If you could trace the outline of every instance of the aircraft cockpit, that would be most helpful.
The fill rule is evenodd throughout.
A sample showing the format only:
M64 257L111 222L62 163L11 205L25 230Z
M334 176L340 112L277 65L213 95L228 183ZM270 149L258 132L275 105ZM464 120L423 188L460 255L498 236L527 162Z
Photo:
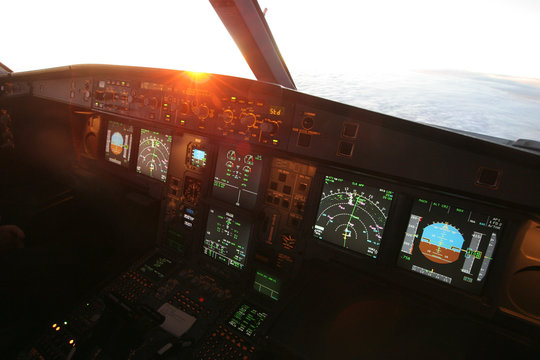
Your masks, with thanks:
M507 352L523 358L537 358L540 348L540 152L533 141L515 144L406 120L299 92L275 50L265 68L258 62L253 68L258 80L196 72L112 65L73 65L36 71L0 73L0 107L3 124L9 124L15 147L2 153L2 224L14 223L26 233L26 248L6 251L4 268L20 271L2 275L10 281L2 292L6 354L18 359L297 359L424 358L485 358ZM262 44L245 14L263 20L262 10L252 2L210 0L231 34L251 32L243 45L250 50Z

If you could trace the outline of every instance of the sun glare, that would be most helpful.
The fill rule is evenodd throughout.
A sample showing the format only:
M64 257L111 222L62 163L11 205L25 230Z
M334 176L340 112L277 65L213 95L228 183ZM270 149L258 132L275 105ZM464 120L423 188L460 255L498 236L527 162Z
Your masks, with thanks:
M408 69L453 69L525 77L540 78L540 48L535 37L540 33L540 4L532 0L503 1L499 0L455 0L451 1L409 0L352 1L336 0L331 3L317 0L259 0L261 7L268 10L265 15L292 75L299 72L349 72L354 73ZM36 69L82 63L130 65L198 71L254 78L249 67L208 1L164 0L157 6L148 6L143 2L95 0L90 4L63 0L41 1L20 1L2 3L2 13L11 15L2 17L3 28L12 30L3 39L0 62L17 71Z

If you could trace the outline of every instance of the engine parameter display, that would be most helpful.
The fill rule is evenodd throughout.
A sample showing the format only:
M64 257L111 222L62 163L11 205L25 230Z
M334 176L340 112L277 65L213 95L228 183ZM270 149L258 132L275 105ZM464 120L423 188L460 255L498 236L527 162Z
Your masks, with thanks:
M480 293L484 283L503 224L500 218L468 210L440 202L418 199L414 203L398 261L398 266L475 293Z
M172 136L149 130L141 129L141 135L139 145L139 152L137 162L137 172L158 180L165 182L167 176L169 159L172 141Z
M216 198L246 209L253 209L256 203L263 164L262 155L251 152L249 148L243 149L240 147L222 147L219 151L213 186L213 194Z
M394 192L389 190L368 186L360 182L347 180L331 176L326 176L320 201L313 235L317 238L356 252L375 258L378 253Z
M105 157L108 161L121 166L128 167L130 162L133 134L133 128L131 125L127 125L121 122L111 120L108 122L107 131L105 153Z
M203 248L206 255L225 263L229 266L239 269L243 269L245 265L251 226L234 214L226 211L214 209L210 209L209 212Z

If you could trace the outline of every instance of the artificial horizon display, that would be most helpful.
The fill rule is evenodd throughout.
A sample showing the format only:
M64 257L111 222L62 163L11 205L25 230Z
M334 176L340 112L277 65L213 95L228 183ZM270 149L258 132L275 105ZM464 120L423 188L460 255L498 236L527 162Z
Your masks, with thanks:
M124 167L128 167L130 163L133 137L133 126L122 123L124 122L109 120L107 127L105 154L106 160L113 163Z
M398 260L397 265L401 267L424 275L458 288L464 289L479 294L485 282L487 273L494 256L494 252L497 242L500 238L503 222L500 218L450 205L445 203L418 198L414 203Z

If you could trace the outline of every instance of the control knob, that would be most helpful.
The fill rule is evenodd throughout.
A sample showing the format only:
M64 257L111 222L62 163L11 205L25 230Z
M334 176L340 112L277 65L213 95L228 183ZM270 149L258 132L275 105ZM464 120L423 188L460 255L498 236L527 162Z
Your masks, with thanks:
M226 110L224 110L222 116L223 121L228 124L229 123L233 120L234 114L232 110L228 109Z
M266 120L260 125L260 129L263 134L274 135L278 133L279 127L278 123L274 121L270 121Z
M193 113L201 120L205 120L209 115L209 110L207 106L205 105L199 105L194 107L193 108Z
M241 121L241 124L247 127L251 127L255 124L256 120L256 118L255 114L251 113L242 113L240 123Z
M159 106L159 99L156 97L152 97L152 99L150 101L150 105L153 110L157 109Z

